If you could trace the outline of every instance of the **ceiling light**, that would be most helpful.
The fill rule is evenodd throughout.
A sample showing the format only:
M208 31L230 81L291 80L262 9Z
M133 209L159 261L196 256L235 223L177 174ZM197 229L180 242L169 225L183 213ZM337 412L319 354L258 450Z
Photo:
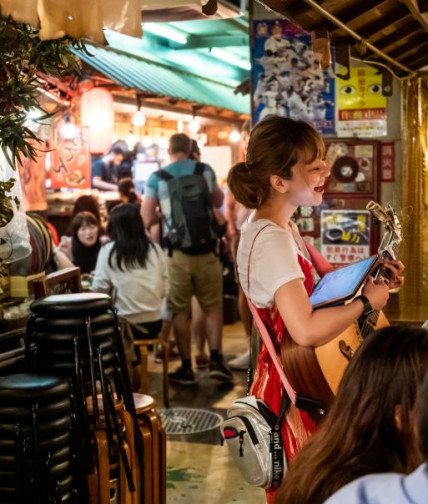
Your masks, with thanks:
M164 24L154 23L143 23L143 31L147 32L166 39L171 40L177 43L182 44L187 44L187 38L184 33Z
M138 141L138 138L131 132L125 139L125 141L129 149L129 150L133 150L135 146L135 145Z
M70 116L66 116L64 119L64 122L61 128L61 136L66 140L73 140L77 135L78 131L76 126L71 120Z
M177 123L177 129L179 133L182 133L184 130L184 124L182 120L179 120Z
M196 134L199 130L201 126L199 121L196 117L196 106L193 106L192 108L192 112L193 118L188 127L191 132Z
M199 130L201 126L199 121L195 118L189 123L189 130L193 133L197 133Z
M146 116L139 110L138 109L134 115L133 115L132 119L132 123L133 125L138 127L143 126L146 122Z
M169 144L168 140L163 136L162 135L159 139L158 143L158 147L162 149L164 149L168 148L168 144Z
M230 142L235 143L236 143L240 140L240 136L241 136L238 130L236 128L232 130L229 136L229 138Z
M144 148L148 148L152 146L153 144L153 140L151 136L147 135L145 135L142 140L142 145Z
M251 64L248 60L242 59L227 51L213 47L210 52L211 55L223 61L247 70L251 70Z

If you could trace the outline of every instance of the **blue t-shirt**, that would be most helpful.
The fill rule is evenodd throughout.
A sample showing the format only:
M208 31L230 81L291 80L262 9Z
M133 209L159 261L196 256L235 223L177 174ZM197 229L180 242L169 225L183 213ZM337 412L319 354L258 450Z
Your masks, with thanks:
M373 474L360 478L350 483L331 496L324 504L426 504L428 501L428 479L427 464L422 464L419 468L409 475L395 473Z
M162 213L167 225L163 227L163 233L166 237L168 233L168 229L171 225L171 212L170 197L167 182L159 177L156 172L151 174L146 184L144 192L144 196L152 197L158 199ZM174 177L180 177L194 174L196 164L195 160L185 159L171 163L162 169ZM206 181L209 189L211 193L218 188L215 171L208 165L204 163L204 170L202 174Z

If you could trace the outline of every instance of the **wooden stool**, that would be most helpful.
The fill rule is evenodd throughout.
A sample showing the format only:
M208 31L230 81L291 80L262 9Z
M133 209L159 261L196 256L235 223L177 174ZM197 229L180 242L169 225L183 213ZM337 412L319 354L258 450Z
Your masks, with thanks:
M122 338L124 338L125 330L130 339L134 341L134 345L140 349L141 360L140 365L140 390L143 394L148 392L148 346L161 344L164 348L163 371L163 399L165 407L169 408L169 394L168 371L169 349L169 343L159 338L147 339L135 339L133 333L132 328L140 332L144 336L147 332L143 326L130 322L122 317L119 318L119 319Z
M166 504L166 435L160 419L155 410L155 403L152 397L146 395L133 393L133 395L138 419L143 440L144 464L142 478L143 482L142 501L145 504ZM151 471L146 470L150 459Z

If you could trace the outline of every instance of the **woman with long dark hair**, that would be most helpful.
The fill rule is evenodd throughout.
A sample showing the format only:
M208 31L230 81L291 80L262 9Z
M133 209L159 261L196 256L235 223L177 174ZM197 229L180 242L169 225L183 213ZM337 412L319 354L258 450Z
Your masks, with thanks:
M291 465L276 496L275 504L321 504L340 488L352 481L367 474L393 472L409 474L422 462L416 433L416 404L424 375L428 368L428 330L406 327L387 327L373 333L363 344L352 359L341 382L336 399L322 425L303 448L297 458Z
M79 266L82 274L93 273L101 246L100 238L101 234L101 227L95 215L87 211L83 211L76 214L73 218L71 225L71 237L67 237L63 236L59 245L59 250L65 254L72 262L75 266Z
M111 293L119 315L143 327L147 332L146 337L152 338L157 336L161 328L161 306L162 298L166 296L168 289L168 279L165 256L160 246L151 242L145 232L144 225L137 206L130 204L120 204L112 210L108 226L108 232L112 241L103 247L98 257L92 289L94 291Z

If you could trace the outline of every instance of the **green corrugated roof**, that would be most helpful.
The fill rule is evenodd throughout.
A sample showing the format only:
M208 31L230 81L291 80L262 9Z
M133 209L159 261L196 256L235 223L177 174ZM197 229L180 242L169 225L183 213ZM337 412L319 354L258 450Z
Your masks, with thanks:
M196 75L171 66L153 61L109 47L102 48L86 44L88 51L93 57L81 51L75 50L73 51L85 62L124 87L151 92L160 96L168 96L193 102L203 105L208 105L231 110L235 112L246 114L250 114L250 101L249 96L235 95L232 86Z

